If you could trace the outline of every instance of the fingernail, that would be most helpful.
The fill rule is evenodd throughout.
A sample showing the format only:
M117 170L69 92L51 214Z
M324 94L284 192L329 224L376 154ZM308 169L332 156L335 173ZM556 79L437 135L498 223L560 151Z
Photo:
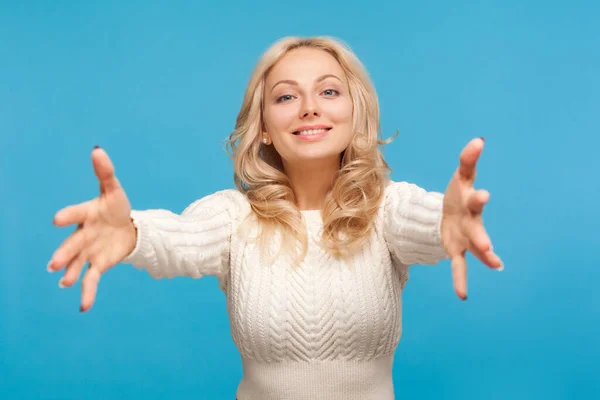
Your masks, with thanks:
M84 310L83 306L80 306L79 311L83 313L84 311Z
M101 147L99 145L95 145L94 148L95 149L97 149Z
M58 282L59 289L60 287L61 289L66 287L63 282L64 277L63 279L62 277Z
M497 271L501 271L500 272L504 270L504 264L501 264L501 266L497 268Z
M485 138L484 137L480 137L481 140L485 142Z
M466 294L463 299L463 301L467 301L468 296Z
M47 271L50 273L54 272L53 268L52 270L51 267L52 261L49 261L47 265Z

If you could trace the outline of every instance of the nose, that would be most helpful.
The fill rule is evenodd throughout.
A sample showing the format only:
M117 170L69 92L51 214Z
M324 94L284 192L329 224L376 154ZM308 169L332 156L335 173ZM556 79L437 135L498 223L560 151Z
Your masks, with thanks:
M307 118L311 116L318 116L320 115L320 111L316 103L313 99L308 98L303 102L301 111L300 116L301 119Z

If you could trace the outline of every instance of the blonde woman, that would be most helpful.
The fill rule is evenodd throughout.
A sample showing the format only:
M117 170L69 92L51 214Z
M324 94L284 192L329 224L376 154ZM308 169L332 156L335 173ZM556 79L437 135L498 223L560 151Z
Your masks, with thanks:
M445 193L428 192L414 184L389 180L389 169L380 152L378 98L365 70L351 50L332 38L283 38L265 52L251 76L229 145L234 163L236 189L222 190L193 202L179 215L166 210L133 211L106 152L99 148L92 150L92 163L100 185L100 197L58 211L53 222L58 226L79 225L55 252L48 266L50 271L66 270L58 284L69 287L77 281L85 264L90 263L82 278L81 312L92 308L101 275L120 262L144 269L154 278L215 276L227 299L232 337L242 356L244 374L237 391L237 399L357 399L393 399L392 362L401 334L401 296L410 264L433 264L450 257L455 291L460 298L467 299L465 251L469 251L490 268L502 269L502 262L494 252L480 216L490 194L474 188L475 168L484 140L475 138L463 150Z

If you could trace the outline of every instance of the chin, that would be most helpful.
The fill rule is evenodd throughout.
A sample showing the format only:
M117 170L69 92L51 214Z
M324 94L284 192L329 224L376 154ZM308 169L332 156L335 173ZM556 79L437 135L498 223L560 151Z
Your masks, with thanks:
M318 161L337 161L341 156L342 151L336 152L338 151L324 151L324 149L320 149L303 149L303 151L297 152L294 157L296 162L309 161L313 162Z

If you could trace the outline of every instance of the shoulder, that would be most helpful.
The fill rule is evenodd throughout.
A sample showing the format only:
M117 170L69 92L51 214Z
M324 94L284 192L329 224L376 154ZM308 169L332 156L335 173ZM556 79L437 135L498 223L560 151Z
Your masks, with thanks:
M404 181L396 181L390 180L387 184L384 191L384 199L382 203L382 207L384 211L389 209L399 204L402 200L407 198L410 193L420 189L417 185Z
M441 193L427 190L413 183L402 181L389 181L385 189L385 197L384 206L389 206L395 204L399 201L408 202L420 202L424 197L431 196L438 198L440 197Z
M236 189L223 189L200 198L189 204L183 212L183 214L193 214L206 212L211 213L227 212L232 218L237 219L246 215L250 212L250 204L245 194Z
M385 188L385 194L386 198L391 195L398 194L415 192L416 191L423 191L424 189L413 183L404 181L397 181L389 180Z
M402 181L403 182L390 181L387 185L385 191L385 197L381 207L384 218L400 213L409 216L416 216L422 211L426 210L440 212L443 201L443 194L435 191L429 191L413 183Z

